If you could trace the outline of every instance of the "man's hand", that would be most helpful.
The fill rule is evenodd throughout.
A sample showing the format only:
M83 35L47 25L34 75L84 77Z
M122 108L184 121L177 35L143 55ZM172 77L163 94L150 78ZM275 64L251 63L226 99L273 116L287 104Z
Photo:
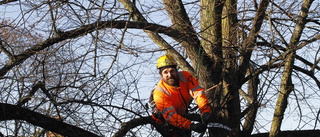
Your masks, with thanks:
M190 125L190 129L196 132L200 133L205 132L205 131L207 127L207 125L206 124L198 123L193 123Z
M202 115L203 120L205 123L214 122L214 115L212 113L206 112Z

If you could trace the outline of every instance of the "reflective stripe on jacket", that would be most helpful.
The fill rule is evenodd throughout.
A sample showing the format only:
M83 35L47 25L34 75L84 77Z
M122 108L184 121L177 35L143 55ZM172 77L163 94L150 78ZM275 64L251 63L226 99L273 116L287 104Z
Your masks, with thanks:
M157 109L162 115L165 121L174 126L179 128L190 129L191 121L182 116L184 116L187 114L187 109L193 99L195 99L196 104L197 103L201 113L209 112L210 108L207 102L207 98L203 92L203 88L198 85L198 81L187 71L182 71L178 73L180 81L180 87L171 86L167 84L161 79L155 88L153 92L153 98ZM156 121L160 121L157 119L153 116Z

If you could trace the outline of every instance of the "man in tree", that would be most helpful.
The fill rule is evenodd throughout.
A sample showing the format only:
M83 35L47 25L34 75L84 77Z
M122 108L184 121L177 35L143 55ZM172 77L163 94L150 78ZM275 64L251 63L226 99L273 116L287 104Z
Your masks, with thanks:
M153 108L152 116L155 121L156 129L164 136L191 136L191 130L195 131L200 133L205 131L207 127L206 123L213 118L213 116L205 94L203 93L204 89L199 86L198 82L189 72L185 71L178 71L176 63L172 56L168 55L163 55L158 59L157 66L161 79L155 88L152 93L151 98L154 104L150 103ZM198 106L202 115L202 118L205 123L195 123L190 120L186 118L187 114L187 110L193 98L198 105Z

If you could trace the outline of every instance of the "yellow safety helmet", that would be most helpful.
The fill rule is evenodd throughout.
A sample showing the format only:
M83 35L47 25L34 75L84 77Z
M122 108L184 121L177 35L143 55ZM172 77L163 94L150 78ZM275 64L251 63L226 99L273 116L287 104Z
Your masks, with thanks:
M162 67L171 66L176 67L177 64L176 63L172 56L168 55L164 55L160 57L159 58L157 62L157 67L158 69Z

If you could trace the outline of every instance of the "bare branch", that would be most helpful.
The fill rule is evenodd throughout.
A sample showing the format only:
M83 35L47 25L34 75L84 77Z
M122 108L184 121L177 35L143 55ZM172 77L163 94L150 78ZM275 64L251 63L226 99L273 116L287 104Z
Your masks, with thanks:
M98 21L98 22L87 25L85 25L77 29L72 30L64 32L61 32L57 35L31 47L20 54L15 56L8 61L8 63L3 66L0 70L0 78L4 76L11 68L24 62L26 59L40 51L52 45L67 39L70 39L82 36L97 30L108 28L115 28L119 29L124 28L127 24L127 28L138 29L143 29L159 33L163 33L179 41L184 41L188 39L185 35L176 30L172 29L172 28L159 25L150 23L138 22L116 21Z

